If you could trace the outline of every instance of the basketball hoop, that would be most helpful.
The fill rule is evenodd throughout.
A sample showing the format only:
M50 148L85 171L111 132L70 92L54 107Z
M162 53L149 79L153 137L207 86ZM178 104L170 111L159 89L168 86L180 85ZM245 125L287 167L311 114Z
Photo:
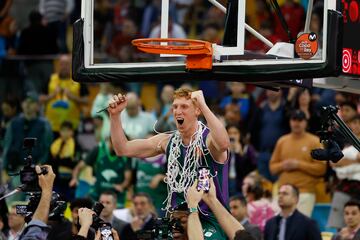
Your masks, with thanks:
M177 54L186 55L186 69L191 70L212 70L212 58L213 52L212 43L205 41L188 39L166 38L145 38L143 39L138 39L132 40L132 44L142 51L147 53L158 54ZM164 43L162 42L171 43L171 42L185 44L187 45L162 45L156 43Z

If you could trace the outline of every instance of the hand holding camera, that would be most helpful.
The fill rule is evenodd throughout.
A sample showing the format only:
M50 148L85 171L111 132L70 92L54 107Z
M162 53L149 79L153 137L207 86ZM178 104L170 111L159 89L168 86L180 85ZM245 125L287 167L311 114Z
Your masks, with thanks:
M87 208L80 208L78 211L79 224L81 225L81 226L79 230L78 235L82 236L86 238L91 225L92 225L93 221L93 215L96 213L92 210Z
M50 165L46 165L42 166L36 166L35 168L36 172L38 175L38 182L40 187L43 192L47 192L52 193L53 184L55 179L55 175Z
M205 193L203 196L202 199L208 206L209 204L209 203L215 200L217 200L216 191L216 189L213 178L210 178L210 184L211 186L209 190L206 195Z
M187 190L186 198L187 198L188 207L191 208L197 208L199 203L201 200L204 194L204 192L201 188L201 190L198 190L197 185L198 187L198 180L195 180L194 184Z

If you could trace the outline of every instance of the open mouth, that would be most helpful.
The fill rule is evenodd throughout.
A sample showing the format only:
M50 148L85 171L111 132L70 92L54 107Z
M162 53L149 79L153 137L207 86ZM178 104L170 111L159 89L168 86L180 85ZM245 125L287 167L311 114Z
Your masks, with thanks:
M182 118L178 118L177 120L178 124L182 125L184 121L184 119Z

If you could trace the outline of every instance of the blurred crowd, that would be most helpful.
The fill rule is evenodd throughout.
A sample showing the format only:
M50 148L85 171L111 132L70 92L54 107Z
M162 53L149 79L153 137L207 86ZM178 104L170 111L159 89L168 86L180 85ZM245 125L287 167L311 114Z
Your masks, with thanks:
M91 208L93 201L100 201L105 207L101 217L111 222L121 239L136 239L135 231L153 228L155 216L164 217L163 204L167 195L167 187L164 181L166 170L166 157L162 155L147 159L140 159L116 156L111 142L109 118L106 111L98 113L115 93L127 93L128 105L120 117L128 139L146 138L160 132L169 132L176 129L171 112L173 92L180 85L202 90L210 108L221 119L227 130L230 138L229 172L230 212L256 239L320 239L319 218L314 217L314 208L321 203L332 204L326 227L338 230L333 239L353 239L360 227L360 154L342 138L338 142L343 151L345 157L337 163L318 162L311 158L310 150L322 147L316 133L320 128L320 110L322 106L333 105L339 106L338 116L349 126L356 136L360 137L359 95L315 88L309 89L292 88L275 91L239 82L215 82L207 81L192 83L119 83L79 84L71 80L71 36L69 32L73 23L80 15L80 0L1 0L0 5L0 79L4 84L1 90L0 139L2 189L12 189L20 185L19 176L14 176L24 165L23 139L27 137L37 137L37 142L31 153L37 164L50 164L56 174L54 188L68 204L68 209L58 228L54 227L51 239L71 239L71 234L77 234L76 220L79 208ZM142 57L129 43L133 39L141 37L158 37L160 1L96 0L95 4L94 23L95 58L97 62L130 62ZM170 37L203 39L212 42L221 43L225 15L205 1L177 0L170 3ZM247 21L271 41L288 41L287 36L265 0L252 1L253 14L247 16ZM18 239L25 226L23 217L15 213L15 204L26 199L20 193L6 199L9 209L1 209L0 230L8 239ZM304 24L305 12L302 4L291 0L285 0L280 6L293 34L300 32ZM310 29L321 36L322 1L315 1ZM269 49L257 39L247 36L246 49L263 52Z

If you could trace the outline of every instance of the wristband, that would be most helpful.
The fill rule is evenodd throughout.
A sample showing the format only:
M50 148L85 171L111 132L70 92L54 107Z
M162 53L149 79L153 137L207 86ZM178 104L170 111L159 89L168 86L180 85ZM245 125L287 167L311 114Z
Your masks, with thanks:
M193 213L197 213L198 211L197 207L191 207L189 208L188 209L190 214Z

